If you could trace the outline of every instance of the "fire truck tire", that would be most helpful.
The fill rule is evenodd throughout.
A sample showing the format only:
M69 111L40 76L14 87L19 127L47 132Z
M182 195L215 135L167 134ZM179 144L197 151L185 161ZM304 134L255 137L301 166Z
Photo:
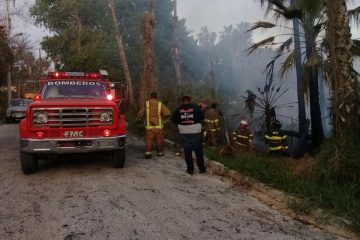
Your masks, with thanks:
M125 154L125 150L116 150L118 151L113 151L112 154L112 164L114 168L123 168L125 165L126 158Z
M21 167L24 174L28 174L35 173L38 169L38 160L34 155L34 154L24 152L20 152L20 155Z

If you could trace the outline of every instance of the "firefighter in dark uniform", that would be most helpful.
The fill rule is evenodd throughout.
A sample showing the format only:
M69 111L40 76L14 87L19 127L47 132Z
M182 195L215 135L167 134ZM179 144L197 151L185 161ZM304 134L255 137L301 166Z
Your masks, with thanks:
M205 127L204 132L205 139L208 146L216 146L218 142L218 137L220 130L220 113L217 108L217 104L213 102L210 109L205 112L205 118L204 122Z
M281 124L277 119L273 121L271 130L265 135L265 142L267 143L271 155L284 155L287 153L288 149L287 139L287 135L282 132L281 129Z
M241 151L248 151L252 150L252 146L253 134L250 130L248 124L246 120L242 120L238 129L235 130L232 135L233 135L233 139L234 147L240 150Z

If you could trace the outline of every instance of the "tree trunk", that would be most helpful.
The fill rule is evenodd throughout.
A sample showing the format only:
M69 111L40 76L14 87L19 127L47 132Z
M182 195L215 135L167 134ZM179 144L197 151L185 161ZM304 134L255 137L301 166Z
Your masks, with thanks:
M316 66L309 74L309 83L310 105L311 123L312 139L313 147L318 148L321 144L324 138L323 126L322 125L322 120L320 104L319 93L318 69Z
M308 69L309 88L310 100L311 129L312 135L312 142L314 149L318 148L321 144L324 138L324 134L323 130L321 113L319 95L319 91L318 70L319 72L318 66L314 66ZM314 46L315 39L311 36L310 31L305 33L306 37L306 53L308 60L314 51L315 51Z
M156 90L155 70L153 56L154 58L153 49L153 36L155 24L155 4L154 0L150 0L150 11L146 11L144 15L143 26L142 34L144 47L143 66L143 71L141 79L140 94L140 103L143 104L146 100L151 92Z
M181 78L181 74L180 55L180 45L178 28L178 24L177 5L177 0L175 0L171 3L173 3L173 8L174 14L173 19L174 33L173 48L172 50L174 65L176 76L176 81L179 85L182 83Z
M347 9L346 0L338 0L334 1L330 0L325 0L325 9L327 16L327 38L330 66L327 70L327 76L330 81L332 93L331 92L332 108L332 121L334 134L341 144L343 150L346 145L346 140L350 134L359 134L358 109L358 91L357 93L358 86L356 78L352 71L353 67L353 61L351 53L351 34Z
M112 15L116 37L117 44L119 55L120 61L123 68L125 79L127 85L128 99L130 105L132 105L135 103L133 87L129 69L127 63L126 56L124 48L123 41L120 30L120 24L116 14L115 5L114 0L109 0L109 3Z
M306 120L305 101L304 97L303 80L303 74L302 59L301 57L302 55L300 37L300 28L299 23L297 19L294 19L293 22L294 36L295 58L296 71L297 81L297 90L298 106L299 128L299 133L305 132ZM290 0L292 6L295 6L296 4L295 0Z
M74 13L77 26L77 31L78 29L76 44L77 50L77 56L76 63L77 71L81 69L79 68L81 67L79 66L84 67L83 64L81 64L79 63L80 59L80 55L82 46L81 42L82 38L82 23L79 15L77 3L75 1L74 6ZM85 70L83 69L82 69L81 70Z

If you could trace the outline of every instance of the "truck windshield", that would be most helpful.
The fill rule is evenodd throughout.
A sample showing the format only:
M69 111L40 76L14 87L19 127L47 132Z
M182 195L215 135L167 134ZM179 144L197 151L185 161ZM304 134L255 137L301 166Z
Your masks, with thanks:
M80 81L72 80L59 80L57 81L51 81L47 82L43 88L41 95L43 99L64 98L89 98L106 99L107 94L105 86L102 82L96 81L84 80Z

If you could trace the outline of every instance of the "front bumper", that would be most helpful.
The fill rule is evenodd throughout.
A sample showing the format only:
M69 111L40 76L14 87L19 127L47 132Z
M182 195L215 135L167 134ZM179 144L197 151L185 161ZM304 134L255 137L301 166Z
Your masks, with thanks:
M17 119L22 119L26 117L26 113L24 112L13 112L9 113L6 113L6 118Z
M20 139L20 151L24 152L33 153L52 153L56 154L75 153L82 153L95 152L106 151L121 150L126 148L126 135L111 137L86 138L46 139L39 140L35 139Z

